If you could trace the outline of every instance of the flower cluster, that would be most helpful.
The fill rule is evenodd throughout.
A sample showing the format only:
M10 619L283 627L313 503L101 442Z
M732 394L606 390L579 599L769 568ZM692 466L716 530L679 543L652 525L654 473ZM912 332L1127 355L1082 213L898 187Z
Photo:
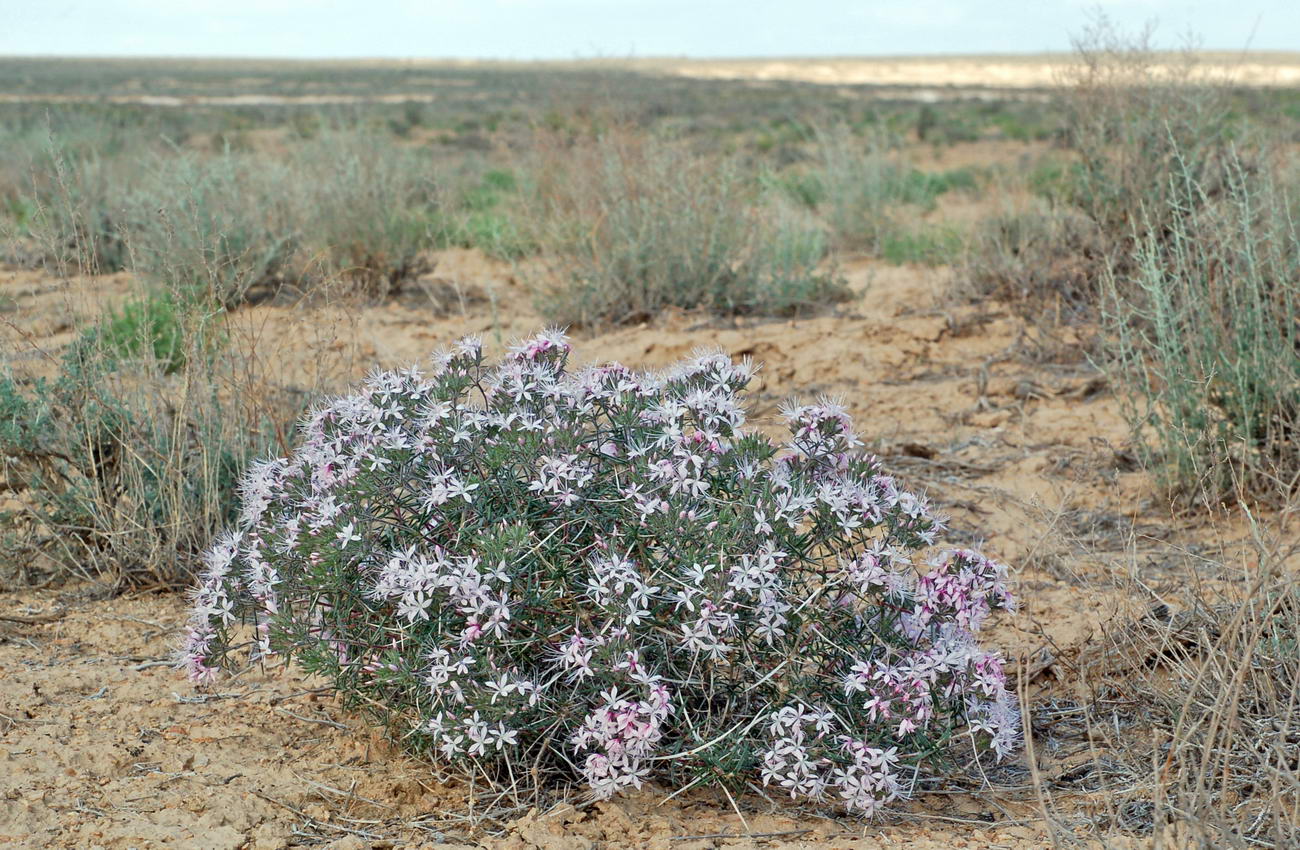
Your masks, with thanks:
M656 746L663 737L663 725L672 712L670 693L664 684L650 677L647 699L639 701L623 700L614 689L603 695L605 703L588 715L571 740L578 752L592 750L583 763L582 774L597 797L607 797L627 786L639 787L648 770L646 760L654 754Z
M661 374L641 374L615 364L568 370L569 342L550 331L514 347L499 366L488 366L477 341L468 339L437 359L431 375L414 368L373 374L355 394L329 401L306 417L293 455L257 464L244 479L238 528L215 542L199 578L182 661L194 681L209 683L237 643L242 623L252 623L256 657L282 655L331 678L346 703L373 712L415 751L486 774L581 777L598 797L653 779L676 784L706 778L742 783L753 776L795 798L829 798L866 814L900 795L899 765L916 768L958 733L1000 757L1016 748L1019 721L999 656L978 646L975 635L993 610L1012 608L1004 567L972 551L940 552L923 565L944 526L923 498L905 490L861 449L845 410L830 401L784 409L790 436L783 446L748 428L741 398L754 367L707 351Z
M769 726L770 744L763 754L762 781L788 791L792 799L821 797L833 788L849 810L870 814L901 794L893 768L898 764L897 748L892 747L886 750L871 746L869 742L833 732L839 725L837 715L825 709L809 711L802 706L788 706L772 714Z

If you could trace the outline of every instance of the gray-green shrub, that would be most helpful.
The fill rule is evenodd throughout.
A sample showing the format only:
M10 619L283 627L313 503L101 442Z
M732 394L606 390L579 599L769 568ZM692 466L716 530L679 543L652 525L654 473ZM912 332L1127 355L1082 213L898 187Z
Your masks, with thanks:
M994 294L1006 298L1029 317L1054 308L1058 316L1095 318L1104 281L1116 262L1122 265L1137 257L1136 241L1165 240L1186 227L1203 202L1201 193L1183 193L1177 186L1188 178L1203 188L1206 199L1225 192L1237 161L1249 172L1269 171L1268 135L1234 108L1230 87L1206 74L1190 52L1177 57L1153 49L1150 30L1128 36L1102 15L1075 42L1076 62L1065 75L1061 104L1068 158L1055 157L1026 174L1026 188L1047 200L1027 217L1013 216L982 225L972 242L973 253L961 284L977 295ZM1135 270L1124 268L1118 278L1127 280Z
M99 273L129 269L160 285L198 289L227 305L289 285L302 292L337 282L368 295L382 296L428 268L423 254L434 242L436 196L433 164L417 151L360 130L323 130L282 155L227 149L212 155L167 146L130 158L102 159L92 152L73 158L51 137L43 166L32 174L25 238L10 241L34 244L33 258L62 272Z
M296 278L295 255L303 238L291 192L295 175L282 163L255 155L228 151L208 157L178 152L156 158L145 180L130 202L134 211L129 239L131 268L154 283L204 293L223 304L235 305L255 291L264 291Z
M1300 479L1300 236L1290 194L1236 162L1228 172L1227 185L1207 186L1190 164L1168 190L1168 201L1179 213L1172 218L1155 213L1143 225L1130 256L1115 262L1106 280L1105 315L1108 338L1105 364L1129 390L1130 414L1139 442L1172 495L1182 498L1283 501L1295 496Z
M949 191L974 189L977 182L974 174L966 169L937 172L925 172L912 168L891 152L881 137L860 137L842 125L817 131L814 147L813 191L803 182L796 183L800 197L810 200L827 224L838 248L883 255L888 250L894 257L899 254L900 242L910 230L905 225L907 218L934 208L939 196Z
M174 586L189 580L196 556L215 532L232 519L235 483L247 460L268 448L271 422L292 419L293 409L276 417L240 383L219 327L220 311L211 306L147 296L90 329L67 350L53 379L29 379L8 372L0 377L0 482L16 506L0 513L0 545L8 580L30 581L75 577L97 580L118 588Z
M326 132L295 149L288 160L294 188L295 219L303 233L300 279L310 282L324 278L340 278L365 294L381 297L429 268L422 255L433 243L437 191L433 167L428 155L365 132Z
M611 133L569 151L538 171L537 217L544 222L543 241L552 256L550 279L539 288L540 307L549 320L569 324L612 324L650 318L666 307L703 308L722 313L786 315L812 311L849 295L834 275L817 269L826 247L807 218L767 208L758 182L746 179L734 159L701 157L671 140Z

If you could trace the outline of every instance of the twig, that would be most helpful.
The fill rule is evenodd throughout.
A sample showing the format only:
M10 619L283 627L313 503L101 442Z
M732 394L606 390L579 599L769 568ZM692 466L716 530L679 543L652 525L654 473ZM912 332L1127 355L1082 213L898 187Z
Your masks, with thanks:
M355 794L354 791L344 791L340 789L299 776L295 773L296 778L312 786L320 789L336 796L343 797L350 801L357 800L382 808L392 811L396 811L396 808L385 803Z
M276 712L286 715L301 721L320 724L329 726L346 731L349 727L344 724L328 719L318 718L312 718L297 714L286 709L280 708L276 708Z
M169 627L154 621L144 619L131 616L119 615L105 615L105 618L125 622L131 622L147 626L164 631L169 629Z
M303 811L289 804L274 798L260 791L249 788L250 793L266 801L282 808L301 818L307 823L314 827L322 827L359 836L366 839L376 840L381 837L369 832L321 821L309 815Z
M26 625L38 625L53 622L62 619L65 615L61 613L41 616L28 617L13 615L0 614L0 621L9 622Z
M268 705L275 706L282 702L302 696L324 693L334 690L329 687L321 687L319 688L305 690L270 698L267 702Z
M203 705L213 701L229 699L239 699L246 698L258 689L253 689L249 691L213 693L201 693L193 695L183 695L175 691L171 694L176 703Z
M767 838L788 837L806 834L812 832L812 828L803 828L789 831L758 833L723 833L677 836L670 837L670 841L709 840L714 840L744 838L761 839Z

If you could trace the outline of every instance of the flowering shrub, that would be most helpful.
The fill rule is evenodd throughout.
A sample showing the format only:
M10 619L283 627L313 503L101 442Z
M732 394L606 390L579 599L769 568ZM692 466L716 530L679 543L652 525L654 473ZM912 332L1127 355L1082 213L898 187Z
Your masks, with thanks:
M701 780L740 784L754 777L794 798L836 797L851 810L868 813L901 793L898 768L932 759L957 733L1001 757L1016 747L1020 720L998 656L977 646L974 636L993 608L1011 608L1004 567L971 551L952 551L915 568L916 555L934 543L943 521L862 453L843 408L828 402L785 409L791 437L783 448L745 429L740 397L754 370L721 354L703 353L663 374L639 374L615 364L567 372L568 341L552 331L515 347L499 367L486 367L478 341L464 340L428 378L415 369L374 374L358 393L321 406L301 425L301 444L292 456L255 465L243 482L240 524L213 546L197 589L183 660L193 680L209 682L229 651L240 619L255 623L254 655L283 654L332 679L345 704L374 712L410 749L493 776L580 776L600 798L653 777L679 786Z

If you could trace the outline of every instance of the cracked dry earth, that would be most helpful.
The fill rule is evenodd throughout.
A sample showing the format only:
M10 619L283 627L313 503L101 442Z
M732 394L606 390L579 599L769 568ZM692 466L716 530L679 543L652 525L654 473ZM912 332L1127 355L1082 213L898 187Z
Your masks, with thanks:
M497 801L400 754L297 671L251 669L201 694L166 664L184 617L184 596L176 593L106 597L90 585L0 593L0 847L56 848L490 847L505 850L643 847L682 850L713 848L1039 848L1049 841L1036 811L1026 756L986 772L992 787L981 787L979 765L959 767L945 793L925 792L870 823L750 795L736 801L700 791L672 798L656 787L606 803L554 806L544 801ZM860 263L844 269L850 283L867 294L832 316L741 325L673 312L649 324L578 339L581 355L650 368L667 364L706 344L763 362L753 400L759 425L773 426L778 402L792 394L843 396L865 439L893 470L953 515L951 543L976 544L1012 565L1024 611L1000 622L987 635L1029 680L1029 696L1070 692L1069 662L1123 606L1104 592L1097 559L1082 556L1077 542L1102 528L1158 527L1162 519L1142 514L1149 485L1125 460L1127 433L1117 402L1097 376L1082 366L1030 366L1018 355L1024 327L1003 305L945 306L941 272ZM511 270L464 251L440 254L435 284L469 294L450 315L432 316L428 305L406 300L362 308L259 305L236 312L230 326L282 380L311 388L382 365L407 363L468 332L483 333L490 347L541 325ZM9 346L11 366L39 371L42 359L21 354L36 347L53 352L72 339L77 323L128 291L125 277L64 281L0 269L0 291L12 304L7 321L26 335ZM1049 778L1069 763L1039 748L1040 771Z

